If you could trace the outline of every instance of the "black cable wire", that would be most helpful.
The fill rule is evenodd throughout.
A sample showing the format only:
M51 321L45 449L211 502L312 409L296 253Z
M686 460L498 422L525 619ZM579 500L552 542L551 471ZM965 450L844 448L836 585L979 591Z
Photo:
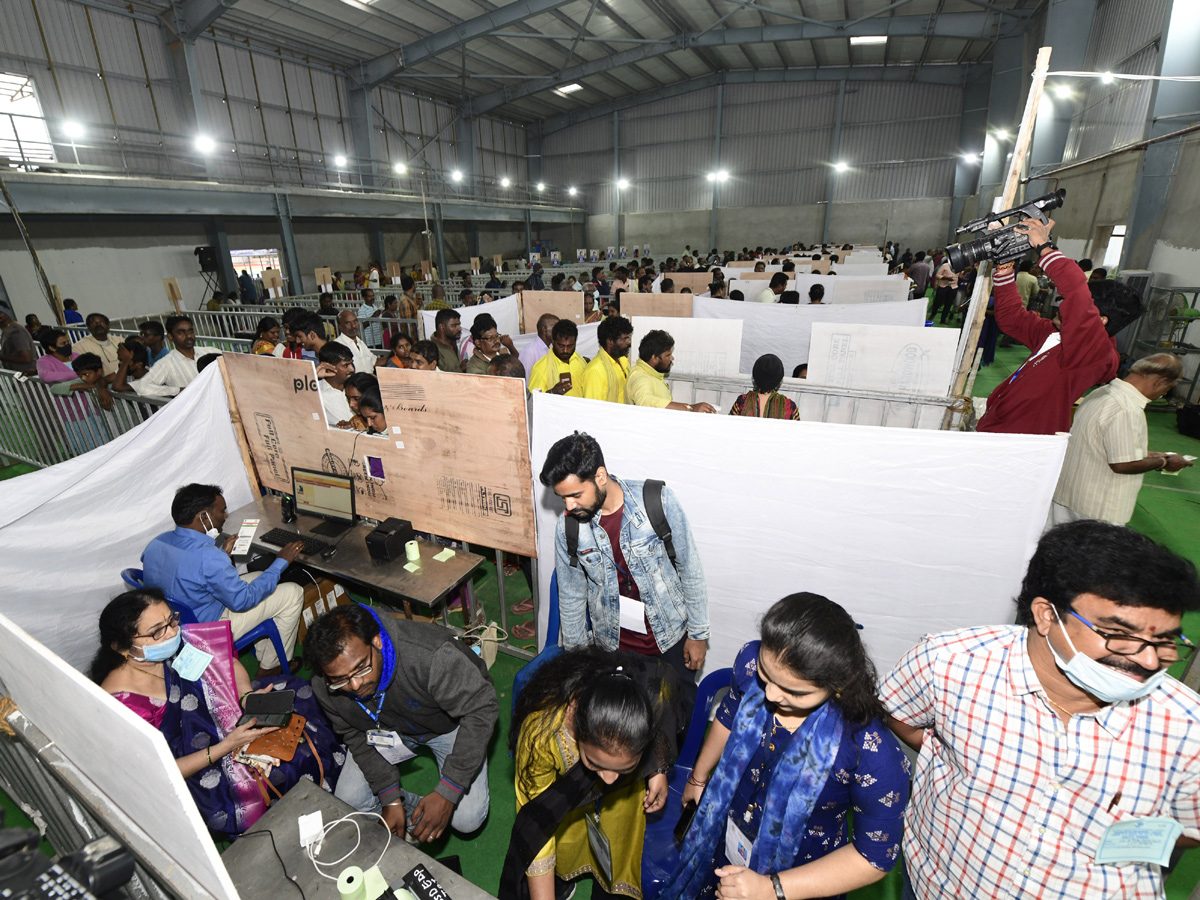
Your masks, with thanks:
M285 865L275 843L273 833L267 828L257 832L247 832L241 835L239 839L265 835L269 837L272 845L273 850L283 872L286 881L294 886L300 893L303 900L307 900L306 894L293 876L289 875Z

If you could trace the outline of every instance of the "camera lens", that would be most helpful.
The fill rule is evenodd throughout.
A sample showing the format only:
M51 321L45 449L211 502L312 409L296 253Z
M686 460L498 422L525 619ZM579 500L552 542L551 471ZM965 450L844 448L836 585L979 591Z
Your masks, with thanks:
M956 272L963 272L970 266L988 257L988 242L985 238L974 241L950 246L946 248L947 257L951 268Z

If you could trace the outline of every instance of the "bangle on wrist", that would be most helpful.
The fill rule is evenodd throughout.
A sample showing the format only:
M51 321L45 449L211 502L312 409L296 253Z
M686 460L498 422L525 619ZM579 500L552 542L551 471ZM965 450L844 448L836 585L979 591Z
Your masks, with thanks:
M786 900L785 894L779 877L777 873L769 873L769 877L775 892L776 900Z
M693 775L689 775L687 779L687 783L694 786L698 786L702 787L707 784L709 779L700 780L696 779Z
M206 747L206 751L207 761L208 766L212 766L213 762L211 754L211 746Z

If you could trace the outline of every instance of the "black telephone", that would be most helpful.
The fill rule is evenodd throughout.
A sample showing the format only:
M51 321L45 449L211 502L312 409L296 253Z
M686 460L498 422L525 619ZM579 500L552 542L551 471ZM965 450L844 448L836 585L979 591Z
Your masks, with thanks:
M295 690L274 690L264 693L251 693L246 696L244 706L244 714L234 726L239 727L253 719L257 719L256 727L285 727L289 724L294 708Z

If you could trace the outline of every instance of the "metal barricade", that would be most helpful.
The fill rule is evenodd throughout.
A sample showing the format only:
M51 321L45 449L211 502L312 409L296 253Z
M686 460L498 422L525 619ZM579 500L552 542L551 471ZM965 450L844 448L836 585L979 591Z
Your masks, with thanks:
M53 396L49 385L34 377L23 377L11 370L0 370L0 455L38 466L50 466L85 453L129 431L149 418L166 400L113 391L113 410L103 410L90 391L75 392L70 396Z

